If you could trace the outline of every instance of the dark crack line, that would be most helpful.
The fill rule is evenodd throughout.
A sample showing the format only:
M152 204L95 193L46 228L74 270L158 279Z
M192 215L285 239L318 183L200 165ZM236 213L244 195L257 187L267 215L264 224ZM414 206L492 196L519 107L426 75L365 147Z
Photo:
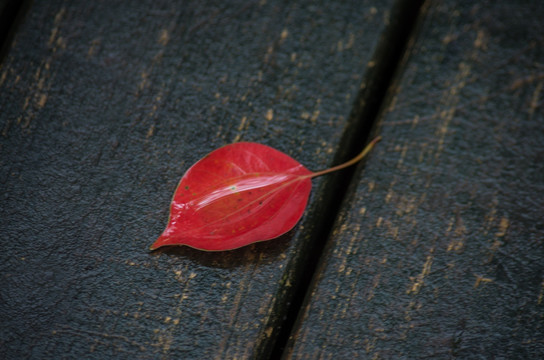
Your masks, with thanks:
M373 66L367 67L363 79L364 87L360 90L351 112L348 122L341 140L341 147L335 156L333 164L343 163L360 152L370 139L386 99L388 90L401 67L404 54L409 47L410 40L415 32L416 26L425 13L424 0L397 0L391 10L389 23L381 36L371 62ZM317 276L321 257L325 255L325 248L335 222L351 183L357 180L357 169L362 169L359 165L331 175L323 184L318 191L324 195L323 208L328 210L317 214L315 219L316 225L310 235L314 239L311 251L300 264L297 264L296 279L289 299L286 303L287 309L279 330L273 350L268 354L260 354L261 359L278 359L289 354L290 346L297 340L289 338L297 328L307 303L311 302L311 293Z

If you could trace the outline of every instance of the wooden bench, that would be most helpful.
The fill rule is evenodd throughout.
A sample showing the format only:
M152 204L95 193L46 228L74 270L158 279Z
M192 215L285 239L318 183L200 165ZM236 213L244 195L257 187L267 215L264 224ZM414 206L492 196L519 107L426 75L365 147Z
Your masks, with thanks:
M538 1L519 3L503 0L483 4L460 0L420 1L202 1L173 3L168 1L106 2L53 0L24 4L14 24L0 67L0 129L1 237L0 358L192 359L519 358L544 358L544 94L544 6ZM182 174L195 162L221 145L241 141L257 141L285 152L314 171L342 162L357 154L376 133L384 137L367 159L356 167L315 179L306 214L294 229L280 238L227 252L204 252L185 247L147 251L166 224L170 199ZM9 20L18 8L7 1L0 18Z

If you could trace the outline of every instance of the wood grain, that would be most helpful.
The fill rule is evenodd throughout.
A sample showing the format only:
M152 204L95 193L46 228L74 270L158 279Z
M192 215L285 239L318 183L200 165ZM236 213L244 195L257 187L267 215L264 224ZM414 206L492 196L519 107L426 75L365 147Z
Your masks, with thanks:
M479 3L445 0L427 3L427 13L419 27L418 35L391 90L388 108L384 109L377 132L384 138L364 165L344 205L295 331L291 335L286 358L294 359L503 358L542 358L544 354L544 226L544 118L542 109L544 8L541 3L500 1Z
M313 193L308 213L294 231L277 240L225 253L206 253L184 248L148 253L148 248L166 225L169 201L181 176L189 166L219 146L236 141L258 141L282 150L311 169L325 169L341 146L340 142L370 58L387 23L391 1L220 1L174 2L168 1L109 2L53 0L33 3L0 70L0 180L3 192L0 234L5 249L0 257L2 284L0 350L4 358L141 358L232 359L266 357L273 347L299 274L311 245L315 214L327 207L319 190ZM322 189L324 178L315 180L313 188Z

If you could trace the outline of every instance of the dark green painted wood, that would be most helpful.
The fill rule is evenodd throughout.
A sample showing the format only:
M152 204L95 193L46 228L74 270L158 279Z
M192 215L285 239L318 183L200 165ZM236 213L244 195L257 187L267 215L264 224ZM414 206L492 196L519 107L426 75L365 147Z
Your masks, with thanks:
M419 29L417 40L409 52L377 131L383 139L364 166L359 167L360 177L343 207L300 318L290 340L286 359L397 359L402 358L535 359L544 357L544 125L543 99L544 71L544 4L536 1L497 1L480 3L444 0L428 3L428 12Z
M317 178L307 214L296 229L280 239L225 253L206 253L184 248L148 253L148 247L165 226L170 198L182 174L189 166L215 148L234 141L259 141L286 152L312 169L327 167L341 146L340 142L367 64L386 25L391 1L206 1L175 3L169 1L107 2L58 0L35 2L14 38L14 43L0 69L0 182L2 186L0 271L2 282L0 308L0 354L4 358L156 358L219 359L265 357L272 349L302 267L312 245L317 215L327 211L322 195L328 178Z

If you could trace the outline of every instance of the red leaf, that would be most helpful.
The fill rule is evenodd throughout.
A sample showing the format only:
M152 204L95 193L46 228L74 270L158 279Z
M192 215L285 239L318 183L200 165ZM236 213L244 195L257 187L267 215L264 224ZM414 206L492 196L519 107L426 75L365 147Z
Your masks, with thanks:
M360 161L381 138L377 137L357 157L344 164L318 172L312 172L286 154L265 145L245 142L227 145L212 152L192 166L182 178L175 192L170 208L170 217L166 229L149 249L153 250L166 245L185 245L202 250L215 251L236 249L254 242L272 239L285 233L294 227L304 212L311 189L311 178L344 168Z

